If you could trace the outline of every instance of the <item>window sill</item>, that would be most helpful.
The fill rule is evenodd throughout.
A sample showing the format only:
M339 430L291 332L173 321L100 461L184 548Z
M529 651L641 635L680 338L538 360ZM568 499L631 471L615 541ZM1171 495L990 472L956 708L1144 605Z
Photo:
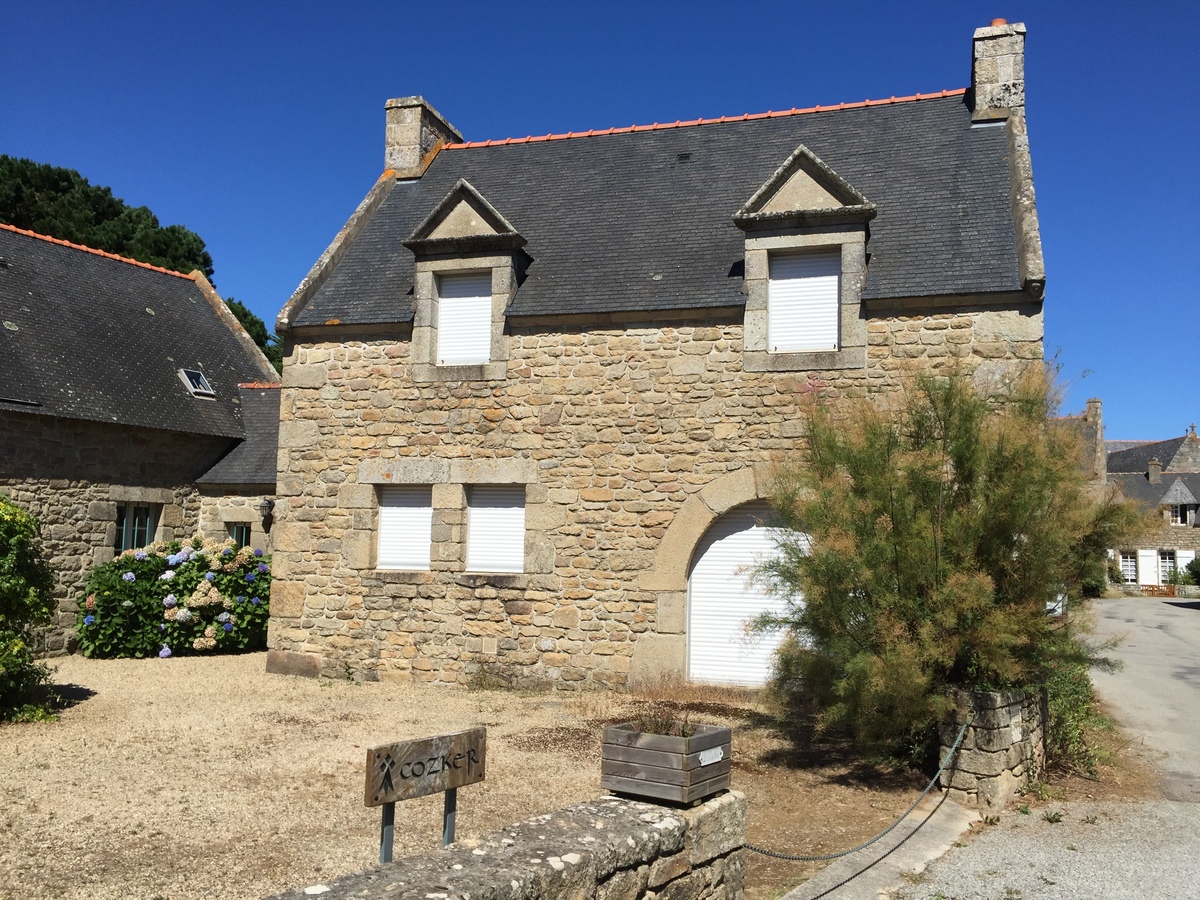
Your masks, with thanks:
M846 369L860 369L866 367L866 351L865 347L847 347L837 350L809 352L773 353L763 350L748 350L743 352L743 370L749 372L775 372Z
M461 586L474 588L489 586L499 588L524 589L528 586L528 576L523 573L465 573L455 576L455 583Z
M433 573L427 570L375 569L371 572L363 574L365 578L372 579L382 583L413 584L421 584L433 582Z
M484 364L470 365L444 366L425 364L417 364L412 367L412 375L414 383L428 383L474 381L497 381L507 378L507 363L502 361L494 361Z

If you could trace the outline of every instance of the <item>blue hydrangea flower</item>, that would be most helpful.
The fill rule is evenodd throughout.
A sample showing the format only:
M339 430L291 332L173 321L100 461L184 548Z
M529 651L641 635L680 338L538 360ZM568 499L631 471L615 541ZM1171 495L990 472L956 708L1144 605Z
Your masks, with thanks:
M122 575L122 579L126 582L133 582L137 579L133 572L127 572Z
M223 625L223 630L226 632L231 632L233 628L233 624L230 622L225 622Z
M247 582L253 582L257 579L255 573L251 572L244 575L244 580Z
M92 615L87 615L83 621L85 626L89 626L93 625L95 621L95 617Z
M180 560L180 556L173 554L167 557L167 561L169 566L175 566L179 564Z
M238 595L234 597L235 603L243 603L247 598L243 595Z
M205 580L211 582L215 579L215 575L212 571L205 573Z
M261 601L259 597L252 597L250 601L252 605L259 605Z
M177 599L174 594L169 594L164 598L163 603L164 607L169 608L175 607L177 604Z
M161 624L159 625L160 633L167 631L166 630L166 626L165 624Z
M167 569L159 576L159 580L169 580L173 579L175 575L175 571L171 569Z
M139 561L143 561L147 558L147 554L143 551L138 550L134 555L135 560Z
M160 658L168 658L172 656L172 652L167 644L163 644L158 654Z
M262 548L256 548L253 552L255 557L262 557L264 554Z
M269 567L264 563L260 563L257 567L257 572L266 574L265 573L269 572Z
M232 550L228 548L227 548L222 551L222 556L228 556L232 554Z

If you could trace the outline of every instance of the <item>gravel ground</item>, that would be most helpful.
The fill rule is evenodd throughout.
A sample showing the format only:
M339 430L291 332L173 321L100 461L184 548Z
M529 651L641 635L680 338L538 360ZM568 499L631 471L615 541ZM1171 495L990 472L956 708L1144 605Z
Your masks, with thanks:
M895 897L910 900L1122 900L1127 898L1171 900L1200 897L1200 836L1197 829L1200 805L1162 800L1143 802L1055 802L1026 816L1010 809L999 820L928 868L917 885L900 890ZM1059 823L1049 822L1046 815L1058 812L1063 816Z

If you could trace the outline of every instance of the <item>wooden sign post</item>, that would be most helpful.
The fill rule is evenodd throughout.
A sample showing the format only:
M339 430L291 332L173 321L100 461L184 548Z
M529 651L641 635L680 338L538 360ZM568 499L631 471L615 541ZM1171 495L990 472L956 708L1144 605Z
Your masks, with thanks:
M486 727L477 727L468 730L411 741L378 746L367 750L365 801L367 807L382 806L380 862L390 862L392 858L395 802L441 792L445 793L443 835L443 846L454 841L457 800L456 788L484 780L486 765Z

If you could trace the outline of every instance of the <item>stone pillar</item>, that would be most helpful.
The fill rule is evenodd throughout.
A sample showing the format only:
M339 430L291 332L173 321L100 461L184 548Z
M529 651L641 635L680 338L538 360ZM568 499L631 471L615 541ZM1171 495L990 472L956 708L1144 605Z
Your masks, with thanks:
M399 178L419 178L432 160L434 150L441 144L461 141L463 136L420 96L389 99L386 103L385 167L395 171Z
M1011 690L995 692L958 691L955 695L956 710L941 726L939 760L945 758L963 724L969 721L957 755L942 773L940 781L951 799L968 806L975 806L988 810L999 810L1023 787L1040 776L1045 766L1045 724L1048 718L1044 692Z

